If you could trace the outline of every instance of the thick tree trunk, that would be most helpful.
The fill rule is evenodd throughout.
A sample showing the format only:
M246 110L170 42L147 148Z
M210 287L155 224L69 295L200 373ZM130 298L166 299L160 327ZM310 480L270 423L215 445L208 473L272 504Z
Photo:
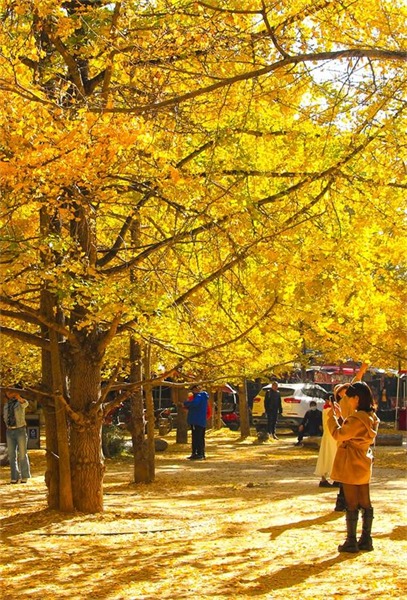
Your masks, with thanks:
M93 357L91 352L84 351L73 353L70 365L70 388L71 406L74 411L83 414L86 422L86 426L79 426L75 423L71 423L70 436L72 488L74 507L79 511L87 513L103 512L103 479L105 470L102 450L101 435L103 415L101 410L94 410L100 397L101 385L100 361Z
M176 443L183 444L188 443L188 433L187 414L187 410L183 407L183 402L187 400L188 390L183 388L177 390L176 400L178 408L177 409L177 422Z
M103 457L101 449L101 419L99 415L84 428L79 429L75 426L72 427L71 436L71 457L72 479L72 489L74 505L78 511L86 513L94 513L103 511L103 485L104 469Z

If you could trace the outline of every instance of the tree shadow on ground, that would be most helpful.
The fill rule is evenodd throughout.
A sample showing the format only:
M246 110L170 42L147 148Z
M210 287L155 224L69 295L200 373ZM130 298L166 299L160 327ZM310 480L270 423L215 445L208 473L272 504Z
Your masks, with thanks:
M307 519L302 521L287 523L287 524L258 529L260 533L270 533L270 541L276 538L280 535L287 531L295 529L308 529L313 526L317 525L321 525L338 519L339 518L343 518L344 513L337 512L333 512L313 519Z
M251 585L245 590L246 596L255 596L260 594L264 595L266 593L270 594L275 590L287 588L291 588L302 583L311 577L315 577L336 565L355 558L359 554L340 554L319 563L312 564L303 562L297 564L293 564L283 568L268 575L260 577ZM266 597L272 598L272 595Z
M2 540L11 540L15 538L16 534L19 535L32 532L42 528L45 528L69 521L76 517L74 513L63 513L56 510L46 508L42 510L30 512L24 511L1 520L2 528Z

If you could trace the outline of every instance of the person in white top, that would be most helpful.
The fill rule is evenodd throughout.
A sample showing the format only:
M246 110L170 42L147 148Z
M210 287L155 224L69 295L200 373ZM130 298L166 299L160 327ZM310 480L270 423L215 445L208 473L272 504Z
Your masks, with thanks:
M331 487L335 486L336 482L331 482L331 472L337 448L337 443L332 436L327 425L328 413L331 407L331 402L333 399L333 394L325 403L323 408L322 415L323 433L315 471L314 473L320 477L319 487Z
M331 482L331 473L337 449L338 443L333 438L327 425L328 414L332 404L332 401L325 403L323 410L323 433L315 471L314 473L321 478L319 485L321 487L338 487L340 488L336 498L335 511L341 512L346 510L346 505L342 486L336 482ZM368 363L364 362L358 372L350 383L339 384L335 386L332 400L340 403L342 414L345 419L349 414L349 408L345 394L347 389L351 384L361 380L368 367Z

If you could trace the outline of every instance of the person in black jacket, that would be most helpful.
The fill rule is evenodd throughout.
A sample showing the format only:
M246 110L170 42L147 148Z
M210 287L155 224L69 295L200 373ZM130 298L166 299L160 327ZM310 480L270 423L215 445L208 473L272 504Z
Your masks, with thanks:
M299 431L298 440L295 446L301 446L304 435L315 436L321 436L323 431L322 418L322 412L317 409L317 403L314 401L310 401L310 409L306 412L304 416L301 424L299 427Z
M267 430L269 435L273 438L277 440L276 429L278 414L282 414L282 407L281 396L278 390L278 383L275 381L272 382L272 387L266 390L264 405L267 418Z

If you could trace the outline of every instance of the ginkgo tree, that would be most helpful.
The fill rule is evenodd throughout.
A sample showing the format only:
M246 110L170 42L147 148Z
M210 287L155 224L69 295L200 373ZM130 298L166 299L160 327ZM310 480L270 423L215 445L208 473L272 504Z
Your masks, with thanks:
M405 5L401 0L346 2L292 0L208 1L167 0L122 2L92 1L15 0L1 2L0 102L2 207L1 211L3 348L6 366L16 355L9 346L21 345L20 356L42 354L41 390L51 400L46 404L49 506L92 512L103 510L101 431L106 394L101 381L121 376L129 335L137 345L153 349L151 370L181 368L218 380L247 375L288 363L300 354L304 342L334 358L369 358L387 366L404 359L403 304L406 300L405 245L405 92L406 88ZM64 452L64 474L53 458ZM144 372L144 383L151 383L151 372Z

